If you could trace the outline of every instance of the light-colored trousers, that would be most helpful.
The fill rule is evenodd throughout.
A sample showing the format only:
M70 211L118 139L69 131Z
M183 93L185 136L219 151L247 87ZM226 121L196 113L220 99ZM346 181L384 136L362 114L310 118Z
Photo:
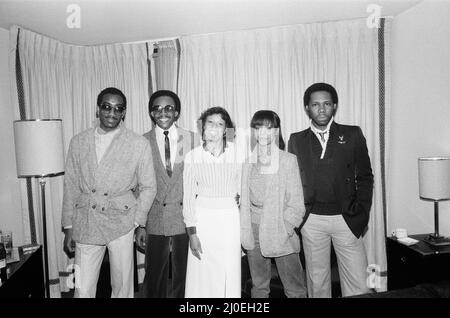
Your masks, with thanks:
M310 214L301 231L305 257L308 295L311 298L331 298L331 271L330 264L331 242L332 242L336 255L338 265L342 297L367 293L370 291L366 284L367 274L367 259L363 242L362 237L356 238L347 225L342 215L322 215Z
M133 246L134 234L134 228L130 232L110 242L106 245L92 245L76 243L75 252L75 271L79 271L75 275L75 298L95 298L97 285L101 266L106 249L108 247L111 278L112 298L134 298L134 270L133 266L134 262Z

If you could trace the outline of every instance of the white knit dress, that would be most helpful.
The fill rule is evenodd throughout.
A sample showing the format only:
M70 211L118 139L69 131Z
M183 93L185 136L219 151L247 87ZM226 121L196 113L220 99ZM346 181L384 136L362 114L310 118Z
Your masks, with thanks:
M185 159L183 179L184 184L183 215L187 228L195 225L202 249L201 260L197 259L189 250L186 277L185 298L241 298L241 256L239 211L235 197L240 191L242 164L243 160L236 150L234 143L228 143L224 153L216 158L210 153L204 150L202 146L195 148L186 155Z

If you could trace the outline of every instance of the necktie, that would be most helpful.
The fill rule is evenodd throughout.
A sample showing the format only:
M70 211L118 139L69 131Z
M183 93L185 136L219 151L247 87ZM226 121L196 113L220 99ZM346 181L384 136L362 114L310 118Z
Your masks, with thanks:
M325 142L324 134L325 136L326 132L324 132L320 133L322 132L317 133L320 135L322 143L323 142Z
M165 164L167 173L170 178L172 176L172 172L170 154L170 144L168 136L169 132L170 131L164 131L165 139Z

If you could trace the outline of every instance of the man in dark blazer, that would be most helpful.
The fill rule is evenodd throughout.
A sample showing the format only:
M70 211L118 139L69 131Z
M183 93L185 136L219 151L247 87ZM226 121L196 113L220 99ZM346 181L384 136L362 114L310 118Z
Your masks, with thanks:
M189 239L187 235L182 213L183 205L183 165L184 156L194 147L198 145L194 133L176 126L175 122L180 116L181 107L179 98L174 92L166 90L159 90L152 94L149 101L149 114L156 127L144 135L150 142L154 159L154 168L157 180L157 195L148 214L146 227L136 229L136 239L137 245L145 250L145 272L143 296L151 298L183 298L185 290L185 280ZM173 271L169 282L169 260Z
M305 110L311 120L310 128L291 134L288 145L289 151L297 156L303 188L306 211L304 222L300 225L305 257L309 297L331 297L330 250L332 241L337 257L342 295L347 296L369 292L366 282L367 259L362 239L362 235L368 223L373 193L373 175L365 139L359 126L338 125L333 119L338 105L338 96L334 87L325 83L315 83L306 90L304 96Z

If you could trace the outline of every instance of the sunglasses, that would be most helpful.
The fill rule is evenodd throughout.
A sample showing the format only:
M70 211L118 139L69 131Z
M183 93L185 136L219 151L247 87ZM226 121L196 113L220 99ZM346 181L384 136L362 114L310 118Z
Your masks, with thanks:
M117 106L113 106L109 104L102 104L99 106L101 111L109 113L111 110L112 108L116 114L117 113L122 114L126 109L126 107L121 105Z
M166 112L171 112L175 111L175 106L173 105L164 105L166 106L158 105L153 105L152 110L152 112L155 112L159 113L163 111L164 110Z

